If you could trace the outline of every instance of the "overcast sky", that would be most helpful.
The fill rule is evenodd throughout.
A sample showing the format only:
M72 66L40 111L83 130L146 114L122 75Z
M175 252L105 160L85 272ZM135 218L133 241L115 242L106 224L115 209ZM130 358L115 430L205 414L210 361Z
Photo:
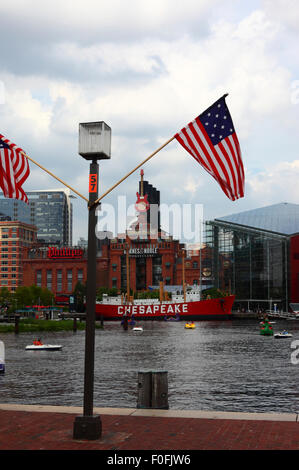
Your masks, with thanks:
M226 100L232 116L241 147L245 169L245 197L235 202L229 200L211 177L175 140L144 166L145 176L160 192L162 203L203 204L205 220L280 202L299 203L299 154L297 145L299 126L299 2L295 0L225 0L187 0L179 2L171 0L108 0L43 0L12 0L0 3L0 49L1 53L0 72L0 132L21 147L34 159L87 197L89 164L78 155L78 123L104 120L112 129L112 160L100 162L100 195L157 148L225 93L230 93ZM31 174L24 186L24 190L58 188L62 185L31 163ZM135 203L139 172L136 172L104 199L106 203L115 204L117 196L125 194L129 203ZM74 242L81 236L87 238L87 209L84 200L76 199L74 203Z

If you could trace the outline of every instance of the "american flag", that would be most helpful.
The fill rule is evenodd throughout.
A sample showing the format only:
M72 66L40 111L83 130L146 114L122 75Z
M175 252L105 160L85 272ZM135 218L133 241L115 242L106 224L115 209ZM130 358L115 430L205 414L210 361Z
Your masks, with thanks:
M178 141L205 169L219 184L227 197L233 201L244 196L244 171L239 142L234 128L231 116L225 101L226 94L218 100L206 110L174 136Z
M17 199L21 200L29 204L27 196L22 188L23 184L29 175L30 171L28 161L25 155L25 152L0 134L0 186L5 197Z

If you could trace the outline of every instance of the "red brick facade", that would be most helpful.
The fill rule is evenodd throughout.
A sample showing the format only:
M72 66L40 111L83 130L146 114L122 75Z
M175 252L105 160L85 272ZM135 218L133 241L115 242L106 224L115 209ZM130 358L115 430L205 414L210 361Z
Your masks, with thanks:
M2 221L0 224L0 256L1 258L0 287L6 287L13 292L24 283L23 260L26 252L36 241L37 227L17 221Z
M146 290L151 286L158 286L161 279L165 285L182 285L183 275L182 255L184 246L175 240L159 241L152 240L146 243L135 242L127 238L126 242L121 239L114 239L108 244L102 246L100 255L97 259L97 287L114 287L121 291L127 289L126 274L126 247L129 246L129 256L130 288L135 292L139 290ZM23 285L28 286L35 284L44 288L48 288L57 296L65 294L70 295L73 291L78 281L85 283L87 278L87 255L84 251L81 259L49 258L47 248L36 248L28 250L23 260ZM185 257L185 282L190 285L199 284L199 276L200 256L199 252ZM207 251L202 249L202 262L205 258ZM203 283L209 282L208 278L204 278Z
M46 287L56 295L60 295L64 294L68 295L73 292L77 282L85 283L87 278L87 253L83 251L81 259L76 258L70 259L61 257L53 258L49 257L48 250L40 247L35 247L35 250L27 250L26 256L23 260L23 286L29 286L34 284L44 288ZM108 270L107 247L103 247L102 256L97 259L97 286L108 286Z

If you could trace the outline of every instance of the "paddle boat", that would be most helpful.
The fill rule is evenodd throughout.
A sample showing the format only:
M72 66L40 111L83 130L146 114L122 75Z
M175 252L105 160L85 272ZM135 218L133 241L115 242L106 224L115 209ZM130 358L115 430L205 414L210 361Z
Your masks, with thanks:
M62 345L43 344L39 338L38 340L34 340L32 345L27 345L25 349L28 350L39 350L56 351L62 349Z
M293 335L289 333L285 330L280 333L277 333L273 336L276 338L289 338L293 336Z
M260 334L266 336L273 336L273 329L268 320L269 319L266 319L260 323Z
M135 326L137 327L133 327L132 330L133 331L143 331L143 327L139 326Z
M185 328L188 329L194 329L195 327L195 326L194 322L189 322L185 324Z

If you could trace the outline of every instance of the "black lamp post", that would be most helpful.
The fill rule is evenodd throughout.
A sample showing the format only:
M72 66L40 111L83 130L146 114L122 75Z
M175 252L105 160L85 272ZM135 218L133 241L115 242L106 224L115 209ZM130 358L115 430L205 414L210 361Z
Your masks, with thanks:
M73 439L81 439L94 440L101 437L102 430L101 419L99 415L93 415L94 366L95 332L95 314L96 292L96 257L97 253L96 226L97 221L96 212L97 205L95 203L98 197L98 165L97 160L111 158L111 129L103 122L95 122L91 123L83 123L79 125L79 154L84 158L91 161L90 165L89 184L89 200L88 207L89 211L88 228L88 253L87 276L86 309L85 355L84 384L84 398L83 415L75 418L73 433Z

